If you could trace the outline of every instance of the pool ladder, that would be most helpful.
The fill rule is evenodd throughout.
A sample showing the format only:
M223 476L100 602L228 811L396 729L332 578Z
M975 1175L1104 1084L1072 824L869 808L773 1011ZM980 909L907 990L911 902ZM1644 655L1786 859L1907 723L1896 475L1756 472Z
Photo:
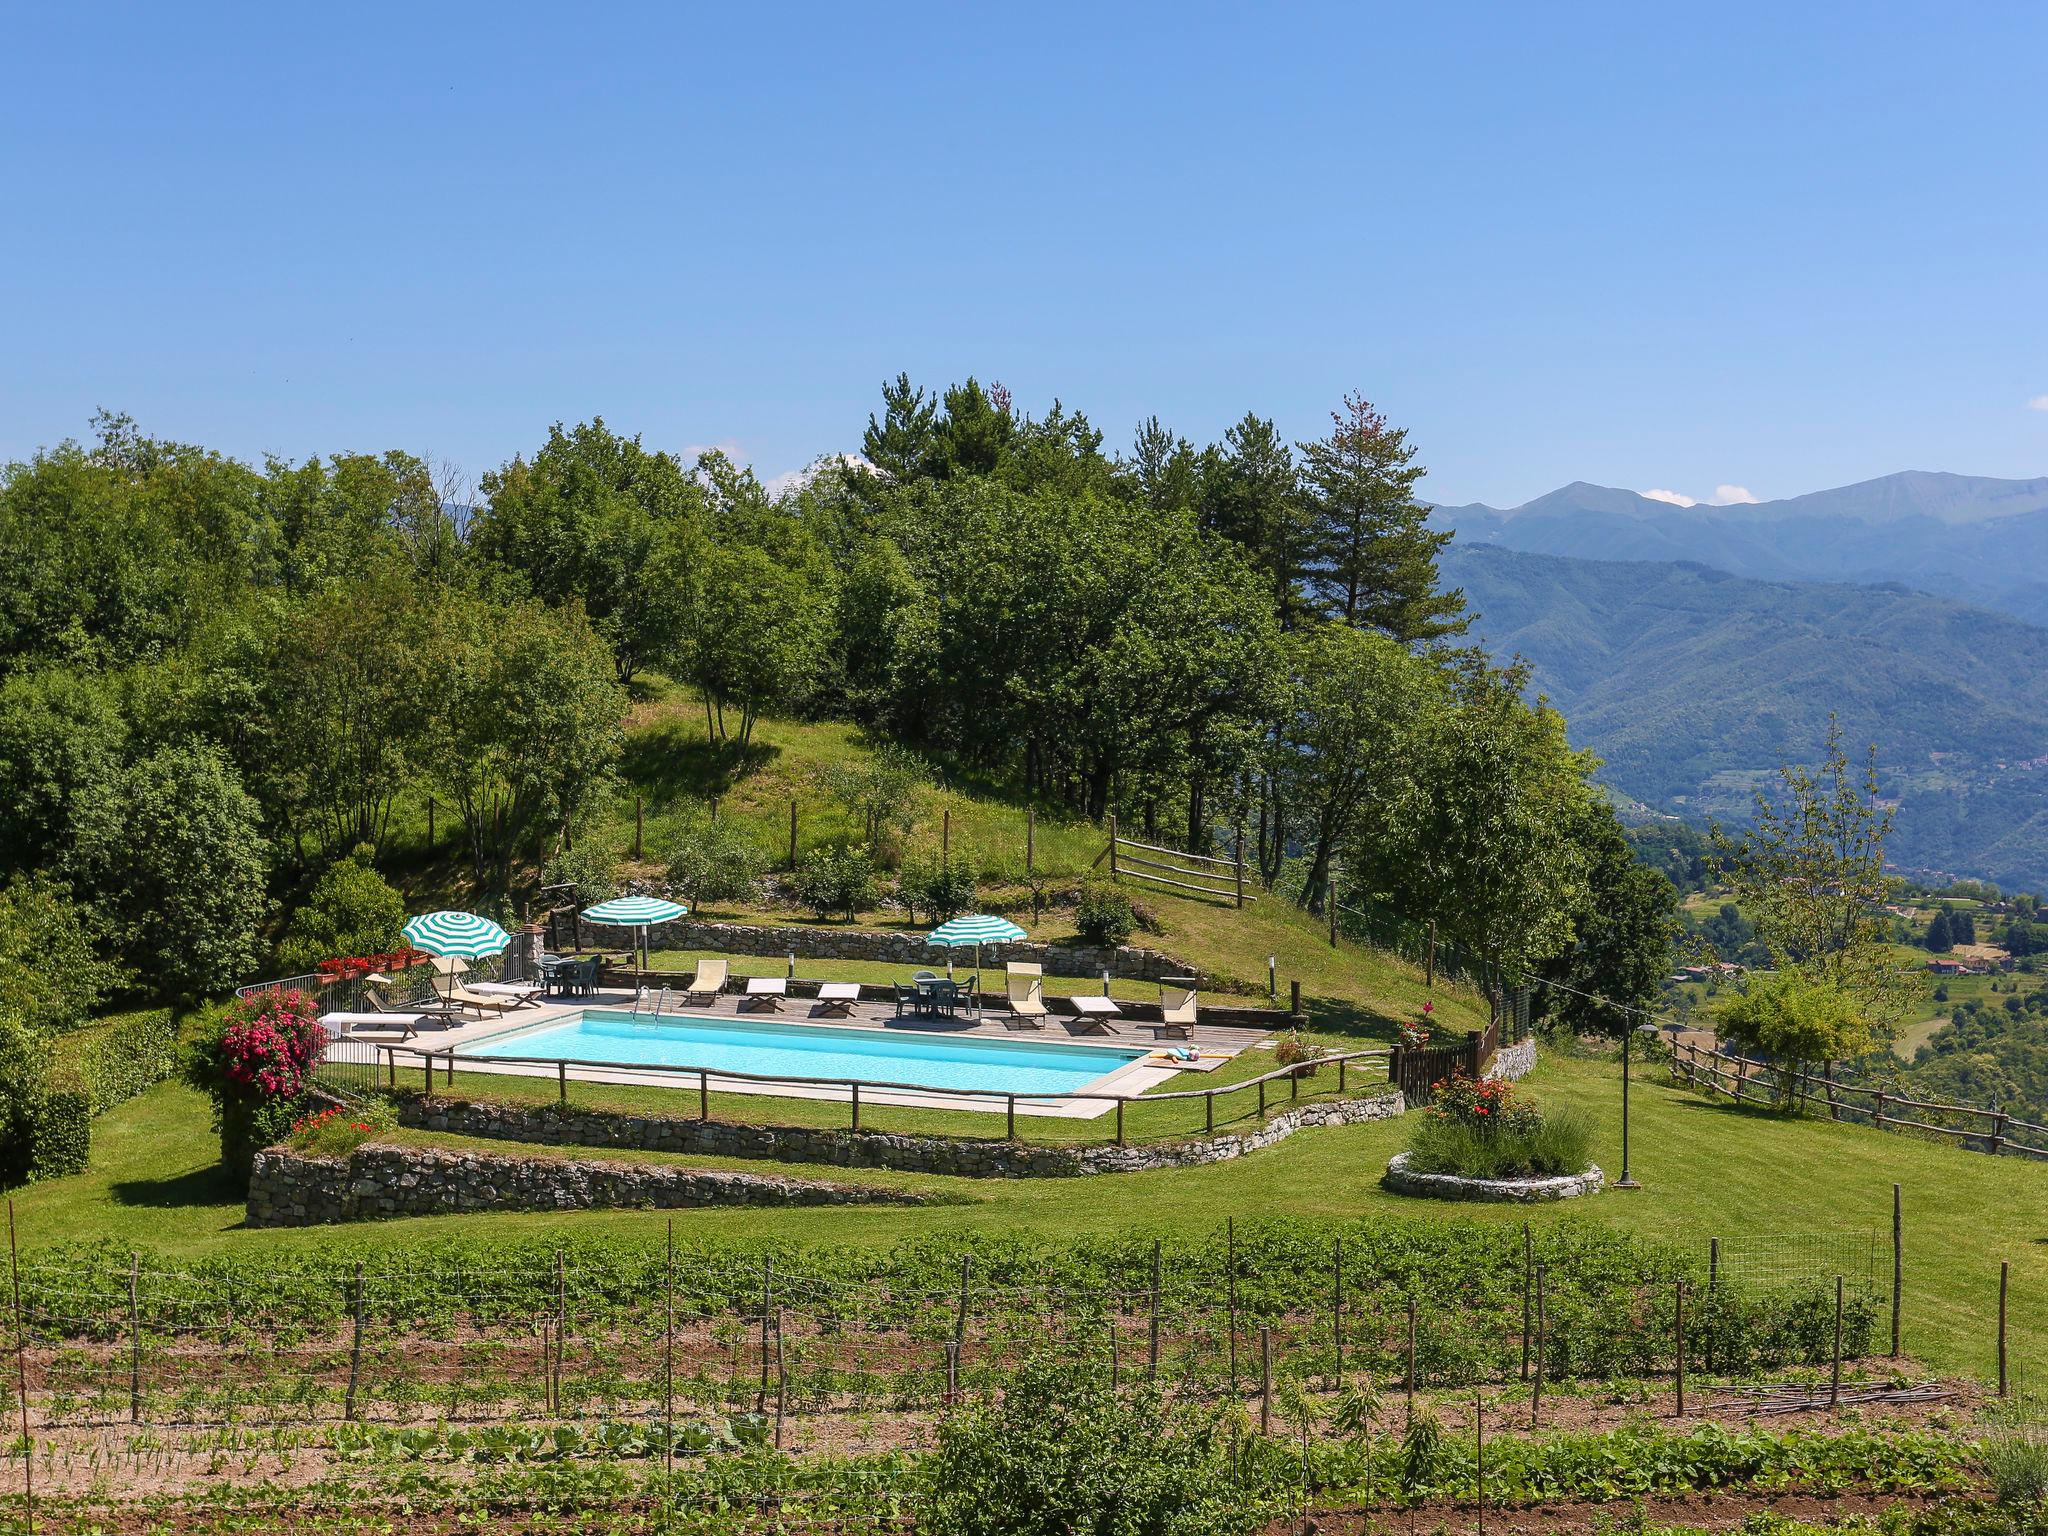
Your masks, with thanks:
M654 997L651 1016L658 1019L670 998L670 988L664 985ZM647 989L642 988L636 994L631 1013L636 1018L641 1015L643 1004L648 996Z

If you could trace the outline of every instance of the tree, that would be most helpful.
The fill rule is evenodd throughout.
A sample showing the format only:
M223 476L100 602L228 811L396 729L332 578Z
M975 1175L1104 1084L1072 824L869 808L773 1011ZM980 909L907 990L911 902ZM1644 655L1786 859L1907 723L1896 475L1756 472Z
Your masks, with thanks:
M388 953L399 945L407 908L403 896L375 872L372 849L363 844L332 866L314 885L305 902L293 912L279 948L279 966L288 974L310 973L322 960Z
M881 423L870 413L862 444L862 456L878 470L897 480L907 480L923 475L935 445L938 401L928 398L923 388L913 389L907 373L899 373L894 382L883 384L884 414Z
M0 679L0 870L29 871L55 863L72 844L75 809L81 797L104 791L120 775L129 730L109 689L91 676L66 668L54 667Z
M444 603L434 652L440 677L426 758L439 786L462 815L474 877L481 892L504 898L520 861L542 862L554 839L564 838L610 784L622 746L621 718L626 704L609 651L574 604L559 611L531 601L500 607L474 599Z
M257 930L269 906L265 890L268 856L258 808L223 755L209 744L162 747L127 770L114 793L96 795L82 810L72 860L81 889L113 936L116 950L150 988L174 997L198 998L245 979L263 953Z
M1377 629L1408 645L1462 634L1470 625L1461 592L1440 590L1437 559L1452 534L1428 529L1428 507L1417 499L1413 488L1425 473L1403 429L1390 428L1384 416L1359 394L1347 394L1326 438L1299 444L1310 519L1303 543L1310 586L1326 611L1346 623Z
M1936 955L1950 953L1954 947L1954 939L1951 931L1948 912L1945 908L1936 908L1926 930L1923 946Z
M858 718L877 719L888 707L894 688L900 618L918 602L922 592L909 562L892 539L878 536L864 546L838 588L835 649L842 692L848 707Z
M1539 1006L1572 1033L1616 1037L1639 1022L1627 1009L1646 1011L1657 1001L1670 966L1672 942L1682 927L1676 917L1677 891L1662 873L1638 863L1612 809L1604 800L1591 800L1576 838L1589 855L1584 904L1574 918L1574 941L1568 949L1540 966L1540 975L1562 986L1539 989Z
M1282 627L1291 627L1299 605L1296 587L1308 555L1308 531L1292 453L1271 421L1250 413L1227 431L1223 450L1211 456L1204 479L1203 526L1241 545L1265 579L1266 589Z
M1884 853L1892 815L1879 799L1874 747L1862 775L1849 769L1840 725L1831 716L1822 763L1817 770L1789 765L1780 769L1780 793L1775 799L1758 791L1754 823L1737 838L1713 826L1718 872L1755 924L1775 963L1844 994L1880 1029L1896 1024L1910 999L1910 984L1890 956L1888 906L1895 896L1896 880L1885 872Z
M1310 858L1304 895L1312 909L1324 909L1331 858L1340 844L1358 843L1363 864L1367 850L1401 847L1420 789L1415 778L1419 733L1448 700L1442 674L1386 637L1319 622L1286 637L1289 687L1279 714L1274 755L1276 789Z
M29 879L17 878L0 888L0 1018L11 1018L31 1032L49 1033L71 1029L88 1020L100 999L123 980L119 971L100 956L90 917L71 900L68 889L46 876Z
M998 383L985 391L971 375L964 383L948 388L943 395L944 413L934 428L931 446L924 465L924 473L938 479L993 475L1017 436L1017 423L1008 392Z
M916 754L896 744L882 742L870 753L849 762L827 765L819 774L826 789L860 825L862 844L879 852L914 825L916 792L931 779L929 766Z
M257 495L268 522L277 530L279 579L287 589L296 591L353 578L368 566L399 558L417 575L411 557L416 540L433 534L447 518L432 470L415 456L395 451L383 455L345 454L296 466L273 458L268 463Z
M1874 1050L1870 1022L1849 993L1833 982L1794 970L1753 979L1746 989L1723 1005L1718 1015L1718 1034L1742 1049L1759 1053L1779 1065L1779 1099L1789 1105L1795 1092L1797 1075L1809 1064L1852 1059Z
M722 543L711 551L704 564L702 589L682 665L704 693L708 725L716 738L749 745L756 719L763 710L794 705L807 697L824 665L831 640L836 595L829 567L817 560L798 567L751 543ZM736 708L739 718L728 723L727 712Z
M566 433L558 423L531 463L519 457L482 479L487 502L475 515L470 536L474 551L496 564L515 590L522 588L556 606L580 598L589 622L611 647L619 681L627 681L667 645L683 622L687 594L678 578L698 558L707 494L705 484L668 453L645 451L638 437L622 438L597 418Z

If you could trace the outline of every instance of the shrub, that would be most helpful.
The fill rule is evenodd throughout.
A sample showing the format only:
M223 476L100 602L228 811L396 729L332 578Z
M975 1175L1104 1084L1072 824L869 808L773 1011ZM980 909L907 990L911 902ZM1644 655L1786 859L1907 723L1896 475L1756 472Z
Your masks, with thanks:
M543 883L551 887L567 886L572 888L572 899L577 907L598 904L619 894L618 869L619 861L608 849L586 842L582 847L559 852L544 866Z
M96 953L86 914L71 900L64 886L39 876L26 879L16 878L0 889L0 1011L19 1019L30 1028L61 1030L73 1028L89 1016L98 999L121 980L118 970L102 961Z
M1304 1039L1295 1029L1279 1040L1275 1046L1274 1057L1277 1065L1298 1068L1294 1076L1306 1078L1314 1075L1321 1060L1327 1053L1323 1047Z
M255 1151L287 1132L310 1086L311 1071L325 1044L325 1034L317 1019L317 1005L305 992L274 990L228 1004L195 1040L185 1062L186 1079L211 1098L221 1139L222 1163L232 1173L246 1180Z
M1580 1112L1570 1109L1542 1114L1503 1080L1476 1081L1460 1073L1434 1090L1430 1107L1416 1121L1409 1136L1409 1167L1416 1172L1454 1175L1467 1178L1515 1178L1580 1172L1588 1165L1592 1136L1591 1122Z
M800 864L793 878L792 889L799 901L823 918L843 912L851 923L861 908L874 906L878 893L874 864L865 845L838 845L812 851Z
M2034 1426L2021 1422L2002 1424L1983 1441L1980 1457L1998 1505L2010 1515L2023 1520L2037 1520L2048 1511L2048 1439Z
M961 859L920 859L907 863L897 882L899 894L915 919L920 908L935 925L972 909L978 894L977 872L971 864Z
M334 1106L302 1116L293 1122L285 1141L295 1150L310 1156L325 1158L344 1158L365 1142L395 1126L396 1119L389 1105L380 1100L354 1106Z
M406 916L405 898L371 868L372 849L363 844L322 874L305 901L294 911L278 950L279 965L286 974L309 973L328 958L392 950L400 941L400 930Z
M83 1170L89 1151L90 1099L75 1074L50 1066L51 1036L25 1025L18 1019L0 1015L0 1184L11 1184Z
M1113 1389L1102 1377L1042 1364L1026 1367L1007 1382L1000 1398L983 1399L944 1419L918 1512L918 1528L938 1536L1065 1536L1071 1532L1142 1533L1146 1536L1204 1536L1253 1530L1261 1515L1238 1491L1216 1415L1185 1402L1170 1402L1154 1383Z
M1122 945L1136 928L1136 916L1130 899L1118 888L1107 883L1091 882L1082 888L1076 911L1076 928L1082 939L1090 945L1113 947Z
M738 824L710 820L686 832L671 852L666 876L671 887L692 903L744 901L753 898L767 860Z
M91 1113L100 1114L177 1074L179 1066L179 1020L171 1009L152 1009L113 1016L59 1039L56 1050L60 1064L74 1073L88 1095Z

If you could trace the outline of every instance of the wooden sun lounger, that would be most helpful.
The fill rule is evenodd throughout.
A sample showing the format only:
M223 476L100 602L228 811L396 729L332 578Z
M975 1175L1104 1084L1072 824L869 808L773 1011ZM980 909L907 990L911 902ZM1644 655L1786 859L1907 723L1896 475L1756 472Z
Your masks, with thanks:
M723 956L712 956L699 961L694 978L681 990L685 1003L692 1004L701 998L708 1004L722 993L727 983L728 963Z
M1159 1031L1162 1038L1192 1039L1193 1030L1198 1020L1198 992L1192 979L1174 978L1161 981L1161 1004L1162 1016Z
M542 986L517 983L491 982L467 984L467 991L510 1000L515 1007L537 1006L545 990Z
M859 998L860 989L858 983L838 982L826 982L819 986L816 1014L843 1017L850 1017Z
M744 1011L781 1011L782 1000L787 994L788 983L785 977L749 977L746 983L746 989L739 1006Z
M1009 1029L1042 1028L1047 1011L1044 1000L1042 964L1011 961L1006 967L1006 985L1009 1013L1004 1022Z
M379 1010L363 1012L340 1011L321 1015L319 1022L332 1039L348 1037L358 1027L399 1030L403 1039L413 1038L418 1032L418 1026L429 1019L446 1020L446 1014L416 1013L394 1010Z

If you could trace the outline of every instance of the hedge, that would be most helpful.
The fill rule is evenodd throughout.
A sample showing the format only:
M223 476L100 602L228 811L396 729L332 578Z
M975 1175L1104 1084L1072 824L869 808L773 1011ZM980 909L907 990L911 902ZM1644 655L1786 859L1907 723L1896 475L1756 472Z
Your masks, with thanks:
M60 1067L69 1068L84 1085L93 1115L105 1112L176 1074L178 1067L180 1020L171 1009L152 1009L111 1016L60 1038L57 1057Z

